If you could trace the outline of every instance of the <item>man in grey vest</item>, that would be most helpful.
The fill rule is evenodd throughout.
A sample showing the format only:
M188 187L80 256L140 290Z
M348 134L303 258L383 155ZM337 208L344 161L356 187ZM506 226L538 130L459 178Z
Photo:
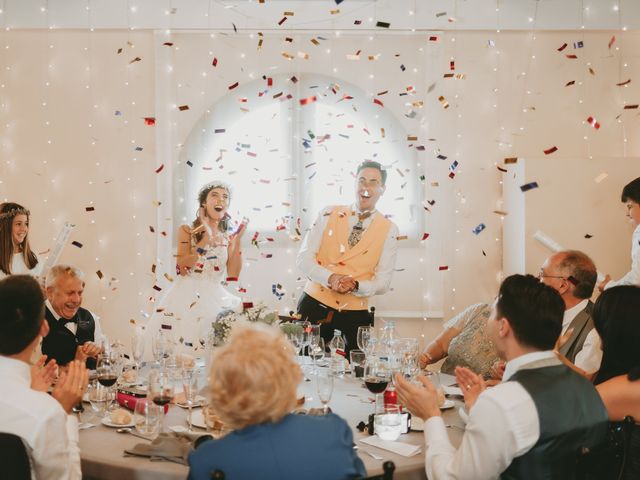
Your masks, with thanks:
M469 410L469 417L460 447L456 450L451 444L439 410L436 388L423 376L418 377L422 385L416 386L396 374L397 390L401 402L416 416L425 419L424 432L426 445L426 471L428 479L567 479L574 478L577 452L582 447L590 448L602 442L607 432L608 418L603 402L590 382L560 362L552 350L561 331L564 303L557 292L530 275L512 275L503 281L486 328L499 356L507 362L503 382L487 390L483 378L463 367L456 368L456 376Z
M559 352L581 369L588 373L593 373L599 370L602 357L601 341L595 329L591 315L593 304L590 300L597 280L597 272L594 262L583 252L571 250L558 252L546 259L541 268L538 277L540 281L556 290L561 296L565 304L565 308L562 326L562 335L565 343L559 348Z

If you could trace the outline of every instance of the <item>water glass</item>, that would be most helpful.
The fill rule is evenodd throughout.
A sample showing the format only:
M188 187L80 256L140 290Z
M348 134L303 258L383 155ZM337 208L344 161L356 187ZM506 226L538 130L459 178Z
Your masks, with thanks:
M162 423L162 410L150 400L146 398L141 398L136 402L134 416L135 427L137 432L145 437L154 438L159 434Z
M350 360L352 372L354 373L355 378L362 378L364 375L364 366L366 357L364 352L360 350L350 350Z
M326 414L328 413L328 405L331 399L333 390L334 377L331 371L323 371L318 373L316 378L318 395L320 400L323 405L323 413Z
M402 430L402 416L400 408L398 405L386 405L383 412L375 415L374 420L374 433L380 437L383 440L395 441L400 437Z
M94 380L88 385L87 394L92 410L99 415L103 416L107 409L110 398L110 394L109 389L98 382Z
M132 357L135 363L137 371L140 369L140 364L142 360L144 353L145 339L144 335L144 331L141 327L137 326L134 331L132 335L131 341L132 347Z
M325 343L323 337L319 337L314 341L317 343L311 343L309 346L309 355L313 363L313 375L317 374L317 361L323 359L325 355Z
M375 331L373 326L359 326L357 332L357 343L358 347L361 351L366 352L368 348L371 337L375 335Z

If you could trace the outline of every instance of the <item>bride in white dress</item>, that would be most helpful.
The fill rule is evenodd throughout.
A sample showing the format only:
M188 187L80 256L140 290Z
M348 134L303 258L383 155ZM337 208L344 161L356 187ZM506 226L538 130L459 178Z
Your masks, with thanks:
M160 329L169 330L166 326L171 326L170 334L181 353L194 353L201 352L212 323L220 311L239 308L241 299L227 291L222 282L236 282L239 276L242 264L241 253L241 239L246 229L244 221L234 233L228 234L229 222L228 209L231 195L229 187L221 182L212 182L202 187L198 195L199 208L197 217L191 226L183 224L178 230L177 263L176 268L178 277L156 308L156 312L151 318L146 327L146 358L152 358L152 340Z

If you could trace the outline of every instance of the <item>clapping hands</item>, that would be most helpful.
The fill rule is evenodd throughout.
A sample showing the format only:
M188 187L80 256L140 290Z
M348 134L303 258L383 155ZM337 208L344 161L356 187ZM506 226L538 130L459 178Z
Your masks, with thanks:
M409 382L401 374L396 374L394 378L397 393L402 404L414 415L424 420L432 417L441 415L440 409L438 403L438 393L434 385L423 375L418 376L417 379L422 385L416 385Z
M351 276L347 275L343 275L334 273L329 278L328 282L331 289L337 292L342 294L352 292L356 287L356 282Z
M81 361L76 360L69 363L66 369L61 370L58 381L52 392L52 396L59 402L67 413L70 413L74 405L80 403L88 385L89 377L89 372Z
M55 359L45 365L47 357L46 355L42 355L38 360L31 368L31 388L34 390L46 393L52 384L56 376L57 366Z
M466 367L456 367L455 374L457 382L464 396L464 400L466 408L469 410L473 407L478 397L487 387L484 379L480 376L476 374Z
M87 342L78 346L76 351L75 360L80 361L85 363L88 358L96 358L99 354L103 352L103 348L94 343L90 342Z

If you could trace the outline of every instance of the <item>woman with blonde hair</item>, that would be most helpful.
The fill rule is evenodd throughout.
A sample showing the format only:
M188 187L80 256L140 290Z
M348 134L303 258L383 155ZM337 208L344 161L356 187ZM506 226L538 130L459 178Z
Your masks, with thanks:
M31 250L28 237L30 212L18 203L7 202L0 204L0 279L13 274L27 274L33 276L40 276L42 269L42 264L35 253Z
M221 470L228 479L335 480L361 477L366 475L363 463L353 449L353 438L351 430L345 421L334 414L315 416L291 414L296 402L296 392L302 376L291 345L278 329L261 324L237 325L232 333L230 341L218 350L214 356L210 373L210 385L211 407L225 425L233 430L223 438L202 443L189 457L189 480L209 480L212 471Z

